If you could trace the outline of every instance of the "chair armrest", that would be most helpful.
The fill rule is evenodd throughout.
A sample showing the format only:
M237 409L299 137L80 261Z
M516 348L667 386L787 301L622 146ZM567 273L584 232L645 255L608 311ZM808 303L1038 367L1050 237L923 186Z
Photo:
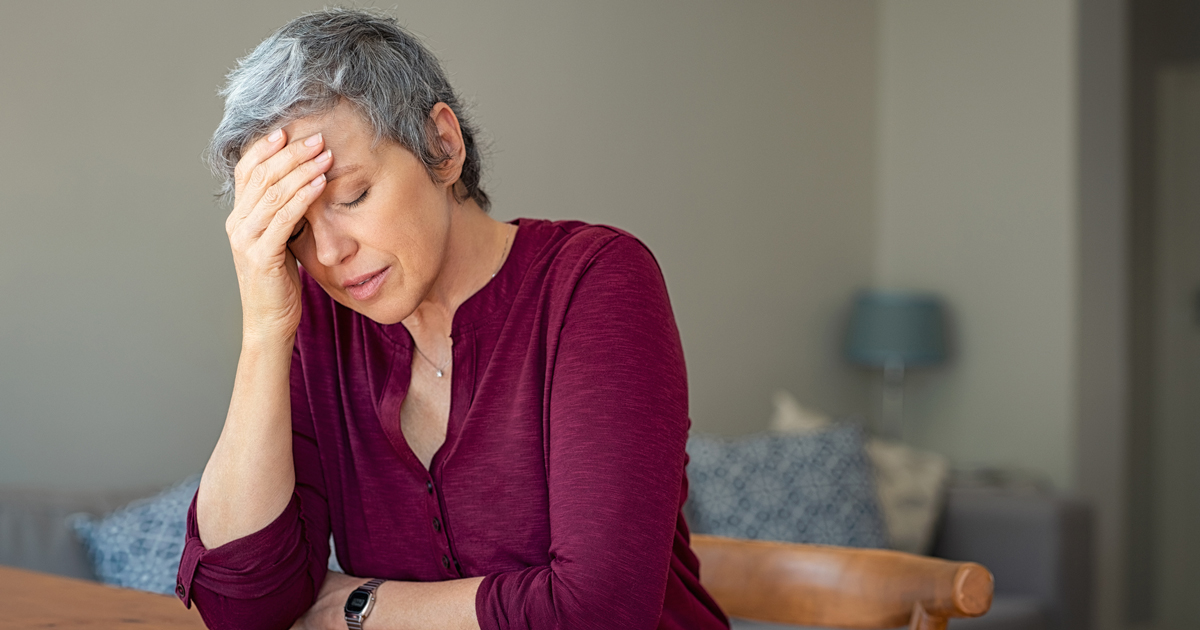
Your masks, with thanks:
M976 563L959 563L895 551L744 540L694 534L691 546L701 561L701 583L729 615L750 619L807 626L854 628L889 628L908 624L915 618L917 628L945 628L945 618L980 616L989 609L992 597L992 574Z
M937 558L984 563L994 574L996 594L1035 597L1043 602L1056 627L1065 630L1081 630L1089 627L1091 597L1092 513L1087 503L1066 496L990 489L952 489L947 496L946 507L933 553Z

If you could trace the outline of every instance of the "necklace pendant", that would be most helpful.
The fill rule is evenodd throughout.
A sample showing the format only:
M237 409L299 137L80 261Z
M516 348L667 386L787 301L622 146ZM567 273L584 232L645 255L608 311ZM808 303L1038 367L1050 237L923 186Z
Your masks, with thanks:
M439 378L443 377L443 373L442 370L436 370L436 376Z

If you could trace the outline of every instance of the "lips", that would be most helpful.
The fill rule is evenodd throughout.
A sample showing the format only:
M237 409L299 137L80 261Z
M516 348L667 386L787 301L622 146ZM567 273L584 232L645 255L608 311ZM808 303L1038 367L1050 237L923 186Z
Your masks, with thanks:
M357 301L365 301L375 296L389 272L391 267L386 268L347 280L344 284L346 291Z

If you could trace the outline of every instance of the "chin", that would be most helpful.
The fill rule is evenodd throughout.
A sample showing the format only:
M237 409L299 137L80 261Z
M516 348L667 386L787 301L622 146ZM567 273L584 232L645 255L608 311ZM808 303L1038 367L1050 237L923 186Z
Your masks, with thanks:
M389 304L384 300L379 300L366 304L362 304L355 301L347 295L339 293L340 294L331 294L335 301L347 308L381 325L390 325L400 322L411 314L415 307L406 308L393 304Z
M410 316L420 304L421 298L414 295L398 282L385 282L378 292L365 302L357 301L343 289L331 290L329 286L322 285L328 295L340 304L381 325L390 325L398 323Z
M360 311L360 313L379 324L384 325L392 325L400 322L407 317L408 314L399 315L392 313L388 313L381 316L377 316L373 313Z
M415 310L416 304L408 304L406 300L390 300L382 299L366 305L346 305L362 315L381 325L392 325L400 322L409 316Z

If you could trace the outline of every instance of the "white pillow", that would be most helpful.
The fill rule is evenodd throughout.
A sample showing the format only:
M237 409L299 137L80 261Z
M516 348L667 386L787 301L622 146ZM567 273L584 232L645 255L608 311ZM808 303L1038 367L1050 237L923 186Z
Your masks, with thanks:
M943 507L944 493L950 471L948 459L939 454L915 449L903 444L872 438L867 441L866 451L874 466L879 502L888 531L890 547L911 553L926 554L931 551L937 519ZM773 431L787 433L804 433L820 431L834 425L833 421L824 414L804 407L788 391L780 390L773 395L774 412L768 428Z

